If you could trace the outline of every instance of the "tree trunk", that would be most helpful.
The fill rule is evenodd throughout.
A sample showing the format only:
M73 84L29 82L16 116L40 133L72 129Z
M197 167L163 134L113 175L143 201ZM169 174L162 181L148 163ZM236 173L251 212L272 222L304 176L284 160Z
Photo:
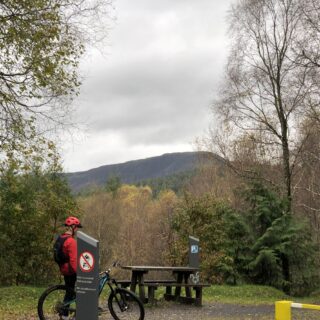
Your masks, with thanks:
M290 284L291 280L290 275L290 267L288 258L286 255L282 254L281 258L282 262L282 270L283 278L285 281L285 282L282 287L282 289L286 294L290 294Z
M286 136L284 135L282 140L283 160L283 167L284 179L286 191L287 201L288 199L287 213L291 213L291 209L292 205L291 206L292 201L291 186L291 177L290 158L290 153Z

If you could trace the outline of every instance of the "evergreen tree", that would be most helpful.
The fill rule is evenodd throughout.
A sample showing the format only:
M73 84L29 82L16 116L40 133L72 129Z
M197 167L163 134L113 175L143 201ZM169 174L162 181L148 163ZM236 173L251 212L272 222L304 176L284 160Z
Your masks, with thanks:
M225 249L225 257L219 265L219 271L223 274L223 278L225 283L234 285L248 281L248 278L246 274L246 269L247 262L252 256L251 247L254 242L254 238L250 231L250 227L244 216L235 211L229 210L225 212L223 217L224 221L224 226L226 234L226 240L224 245Z
M247 211L243 213L249 227L249 232L254 238L246 264L247 274L250 279L255 283L271 285L282 289L288 293L300 293L312 290L317 282L316 272L315 257L316 253L314 244L310 236L310 231L305 223L292 214L288 214L287 207L287 199L280 196L275 192L258 182L254 182L243 194L248 205ZM286 274L289 269L291 274Z
M112 193L113 197L115 196L118 190L121 186L121 178L118 176L112 176L108 178L106 183L105 190Z

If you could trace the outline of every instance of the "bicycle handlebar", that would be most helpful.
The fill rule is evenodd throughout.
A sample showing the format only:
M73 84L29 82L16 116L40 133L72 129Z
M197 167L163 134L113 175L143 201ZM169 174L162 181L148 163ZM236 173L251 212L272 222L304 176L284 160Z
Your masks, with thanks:
M103 271L99 273L99 276L102 276L104 274L109 274L111 270L109 269L104 271Z
M108 268L108 269L99 273L100 276L104 274L109 274L111 272L111 268ZM119 261L115 261L114 263L113 261L112 268L117 267L121 267L121 265Z

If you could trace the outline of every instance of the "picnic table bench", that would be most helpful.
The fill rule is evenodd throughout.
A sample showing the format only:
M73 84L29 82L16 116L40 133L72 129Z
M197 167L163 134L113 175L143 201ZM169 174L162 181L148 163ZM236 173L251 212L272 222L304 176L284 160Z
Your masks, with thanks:
M155 303L155 291L159 287L165 287L166 291L163 297L167 300L172 300L184 303L193 303L198 306L202 306L202 287L209 287L209 284L197 283L190 283L190 275L193 274L199 270L199 268L187 267L157 266L122 266L123 269L131 271L131 280L119 280L118 283L124 287L130 287L130 291L136 292L137 286L139 289L139 298L145 303ZM148 280L144 278L144 275L151 271L172 271L173 279L157 280ZM185 296L182 296L182 288L184 288ZM196 291L193 298L192 290ZM146 289L148 289L147 298L146 295Z

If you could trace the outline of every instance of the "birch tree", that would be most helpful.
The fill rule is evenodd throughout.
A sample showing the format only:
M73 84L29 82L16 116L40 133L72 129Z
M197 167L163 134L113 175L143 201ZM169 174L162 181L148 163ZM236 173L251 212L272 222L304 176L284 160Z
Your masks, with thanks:
M220 117L221 122L220 133L227 134L229 141L228 147L224 146L224 156L232 160L231 154L237 146L237 142L244 137L249 141L253 142L255 153L261 159L275 165L280 165L282 179L275 178L273 183L280 183L289 203L288 212L291 212L292 192L292 181L295 170L297 157L304 142L296 140L302 118L306 114L318 83L314 75L314 68L306 68L305 59L297 50L297 45L306 44L304 17L301 0L240 0L232 9L230 13L230 30L232 38L232 46L226 70L226 77L219 96L214 105L214 113ZM264 175L266 179L272 180L272 177Z

